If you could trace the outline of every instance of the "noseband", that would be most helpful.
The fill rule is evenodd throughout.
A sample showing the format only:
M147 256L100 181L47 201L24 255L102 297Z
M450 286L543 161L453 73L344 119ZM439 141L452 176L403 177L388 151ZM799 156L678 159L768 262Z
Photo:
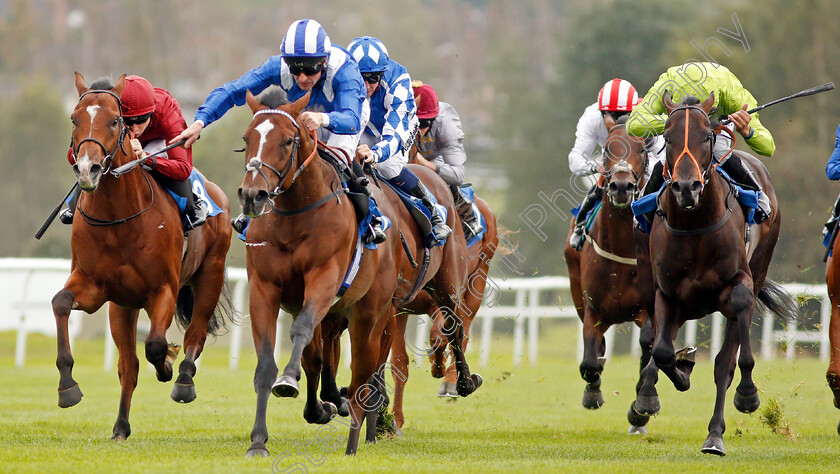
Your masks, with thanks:
M635 192L633 194L633 201L637 198L642 189L638 185L646 170L649 157L646 147L644 150L644 157L642 163L641 172L637 173L629 162L625 159L618 160L611 168L603 173L604 178L604 189L608 186L613 176L618 173L625 172L629 174L633 177L636 188ZM620 124L613 126L608 132L608 136L616 127L625 127L625 124Z
M94 94L103 93L108 94L115 98L118 104L118 109L120 113L118 118L119 126L119 135L113 149L109 152L103 143L97 139L92 137L88 137L81 140L76 144L71 145L74 163L78 162L78 152L82 144L86 142L92 142L100 147L105 155L102 163L106 173L110 170L110 165L112 160L118 149L121 149L124 154L126 153L123 147L128 128L125 124L122 114L121 101L120 97L112 91L106 90L89 90L80 95L79 102L88 94Z

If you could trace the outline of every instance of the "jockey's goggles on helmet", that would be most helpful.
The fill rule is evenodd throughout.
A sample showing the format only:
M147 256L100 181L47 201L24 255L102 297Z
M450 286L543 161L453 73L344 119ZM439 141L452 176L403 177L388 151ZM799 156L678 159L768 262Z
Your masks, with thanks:
M435 119L436 118L428 118L426 119L419 119L419 128L423 129L426 128L430 128L433 123Z
M372 72L362 72L362 76L365 81L370 84L375 84L379 83L385 71L374 71Z
M143 115L131 117L123 117L125 124L129 126L138 125L144 123L151 117L152 113L148 113Z
M290 72L293 76L297 76L303 73L308 76L312 76L321 72L324 68L325 62L323 57L285 57L284 60L288 66Z

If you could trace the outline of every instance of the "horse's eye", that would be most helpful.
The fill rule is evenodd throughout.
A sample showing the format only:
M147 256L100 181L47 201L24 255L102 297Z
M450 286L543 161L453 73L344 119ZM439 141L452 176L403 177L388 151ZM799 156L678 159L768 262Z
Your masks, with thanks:
M663 138L666 144L671 144L672 142L670 138L668 137L663 136Z
M118 118L115 118L114 120L113 118L112 125L110 126L115 127L117 126L119 122Z
M710 142L712 141L714 137L713 138L713 133L711 133L706 136L705 141Z
M294 140L291 138L289 138L285 144L285 146L291 146Z
M71 116L70 119L73 126L78 126L78 122L77 122L76 118Z

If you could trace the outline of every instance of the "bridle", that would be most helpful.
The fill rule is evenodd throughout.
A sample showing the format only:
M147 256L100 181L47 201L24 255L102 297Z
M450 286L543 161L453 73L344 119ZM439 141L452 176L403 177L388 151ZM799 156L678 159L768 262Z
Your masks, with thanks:
M700 164L696 157L692 154L688 147L688 140L690 119L689 114L692 109L702 112L704 116L708 113L700 107L694 105L678 106L670 112L668 117L681 110L685 110L685 124L683 148L676 160L673 166L675 170L684 156L688 156L697 171L701 183L700 194L702 194L710 178L709 171L720 165L732 152L735 146L735 138L732 132L726 127L720 126L712 133L710 143L709 159L705 169L701 170ZM731 144L730 148L719 160L714 158L714 149L717 134L725 132L729 136ZM673 181L672 172L666 160L663 170L663 175L666 186L670 186Z
M287 118L291 121L295 128L294 142L290 157L282 171L262 161L258 156L252 158L245 166L245 173L256 172L263 178L266 184L270 186L270 180L262 168L266 168L276 175L279 181L276 187L270 192L268 201L272 211L278 214L286 216L301 214L310 211L347 192L344 188L334 191L311 204L302 208L291 211L278 210L274 205L274 198L284 193L290 189L299 175L311 162L318 153L317 148L320 142L315 131L309 131L314 143L312 152L299 166L295 167L298 160L298 153L300 145L300 128L294 117L286 111L278 109L263 109L254 113L254 120L258 116L264 114L276 114ZM284 182L290 178L288 186L283 187Z
M618 173L625 172L629 174L633 177L636 188L632 196L634 202L642 191L641 180L647 168L649 157L649 153L646 147L643 147L643 157L641 170L638 174L629 162L625 159L618 160L611 166L609 170L605 170L602 174L604 178L603 188L606 188L610 183L613 176ZM617 124L608 130L608 138L614 129L621 127L625 127L625 124ZM606 161L607 158L606 147L604 151Z
M71 142L72 155L74 162L78 162L78 153L81 145L87 142L92 142L99 146L106 155L101 164L105 169L104 173L108 173L114 156L119 148L125 155L124 141L127 134L128 128L124 121L122 113L121 100L119 96L110 90L90 90L81 94L79 98L79 103L87 94L95 94L102 93L111 95L117 101L120 114L118 118L119 128L119 134L116 142L111 151L108 151L104 144L96 138L90 137L85 138L76 143Z

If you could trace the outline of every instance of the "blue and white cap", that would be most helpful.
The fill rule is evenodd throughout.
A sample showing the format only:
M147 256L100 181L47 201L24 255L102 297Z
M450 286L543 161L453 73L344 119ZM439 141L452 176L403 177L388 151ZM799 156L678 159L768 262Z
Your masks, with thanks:
M292 23L288 29L281 45L281 57L324 57L328 55L331 48L331 42L326 32L323 28L317 21L310 19L302 19Z
M381 72L387 70L389 59L387 50L385 46L381 41L374 37L368 36L362 36L353 40L348 47L348 50L359 66L360 71L364 73L371 72Z

